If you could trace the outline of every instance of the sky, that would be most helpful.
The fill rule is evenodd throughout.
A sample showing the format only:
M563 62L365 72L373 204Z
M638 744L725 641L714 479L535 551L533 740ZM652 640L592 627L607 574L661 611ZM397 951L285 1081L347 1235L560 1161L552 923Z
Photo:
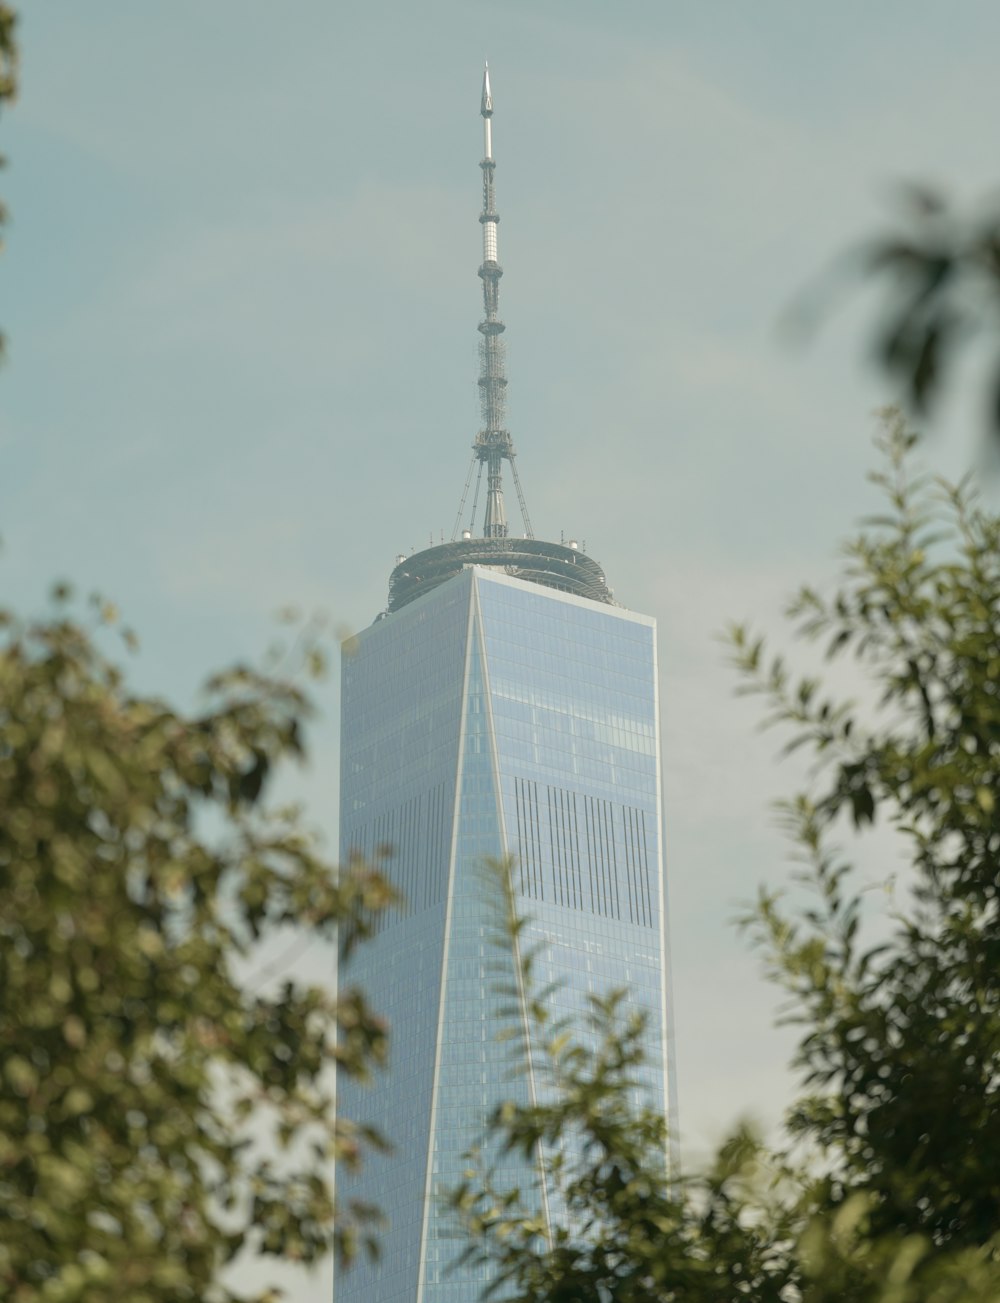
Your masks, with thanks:
M777 996L731 921L762 882L780 888L791 865L768 805L800 781L736 684L717 635L731 620L748 620L783 643L782 602L802 582L828 583L856 518L872 508L872 410L895 397L866 360L876 300L859 288L806 344L782 329L790 308L845 250L886 227L898 183L919 178L969 202L994 188L1000 8L993 2L833 4L524 0L265 4L258 0L24 4L22 94L0 123L9 229L0 268L0 325L9 340L0 382L0 573L6 601L38 612L57 577L114 598L143 643L129 670L138 686L190 704L209 669L260 656L274 638L277 609L323 610L336 630L362 629L383 607L394 556L451 535L477 428L482 63L490 59L511 430L535 534L583 538L623 604L658 618L681 1145L696 1155L743 1115L772 1126L790 1095L790 1033L772 1030ZM285 783L336 846L338 713L336 676L321 688L309 768ZM975 371L966 370L928 426L923 453L932 469L954 476L982 461ZM329 1298L323 1272L295 1285L297 1303ZM312 972L330 972L331 956L312 953Z

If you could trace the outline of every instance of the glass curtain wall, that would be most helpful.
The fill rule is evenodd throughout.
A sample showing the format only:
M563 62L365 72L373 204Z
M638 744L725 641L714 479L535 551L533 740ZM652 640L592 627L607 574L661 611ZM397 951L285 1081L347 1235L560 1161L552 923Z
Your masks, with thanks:
M487 1116L502 1099L526 1099L533 1083L512 1061L526 1052L511 950L498 942L503 910L499 884L484 862L511 853L518 907L530 920L527 943L542 942L537 980L556 983L557 1013L580 1013L588 994L624 986L650 1019L650 1059L645 1085L648 1102L666 1106L665 948L655 630L653 620L476 567L364 631L343 663L342 854L393 846L387 869L406 899L341 977L362 984L391 1022L392 1067L374 1090L343 1089L339 1104L347 1116L379 1124L397 1147L393 1157L372 1159L360 1180L337 1180L340 1198L361 1197L382 1205L390 1222L380 1263L344 1272L335 1289L338 1303L377 1299L384 1303L467 1303L478 1296L486 1277L447 1270L461 1246L440 1198L467 1169L466 1151L481 1141ZM511 1159L506 1175L523 1189L534 1184L537 1173L524 1159Z
M525 944L543 943L536 968L539 984L554 983L554 1014L580 1014L589 995L627 987L629 1006L645 1010L649 1028L646 1101L657 1109L667 1108L665 906L662 869L661 794L655 622L650 618L483 572L479 584L506 848L516 859L515 880L520 912L530 920Z

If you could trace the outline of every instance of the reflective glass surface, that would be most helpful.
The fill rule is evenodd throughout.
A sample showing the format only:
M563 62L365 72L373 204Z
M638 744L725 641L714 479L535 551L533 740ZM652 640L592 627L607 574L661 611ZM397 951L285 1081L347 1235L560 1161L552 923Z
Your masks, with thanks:
M462 1303L477 1298L487 1279L483 1267L453 1265L463 1245L459 1229L445 1207L446 1194L461 1184L473 1148L480 1150L478 1162L494 1165L504 1185L535 1186L535 1174L520 1156L500 1156L484 1145L488 1116L503 1100L529 1101L526 1079L516 1068L525 1059L511 943L505 932L503 886L491 864L502 855L495 769L488 700L484 685L479 621L474 610L469 649L469 666L463 725L456 846L445 958L445 984L439 1068L436 1079L432 1171L423 1276L427 1303Z
M359 985L391 1023L391 1068L370 1088L338 1082L338 1109L349 1119L375 1124L394 1144L392 1155L372 1157L359 1177L337 1172L337 1199L360 1199L380 1205L389 1221L379 1262L360 1261L336 1280L337 1303L413 1300L421 1244L446 912L469 612L468 592L449 585L362 632L342 660L341 823L342 859L354 848L370 856L383 844L394 849L385 869L406 897L406 908L392 910L373 943L360 947L340 976L341 984Z
M555 1012L580 1015L589 995L627 987L629 1007L643 1009L648 1019L647 1101L661 1110L666 1107L663 883L661 870L659 737L656 677L655 623L650 619L481 571L479 588L507 849L516 856L520 911L530 919L529 941L543 942L537 980L554 983Z
M509 944L498 944L503 897L484 860L512 853L520 910L531 919L529 943L539 940L538 981L555 983L557 1012L579 1013L589 995L622 986L649 1017L651 1057L645 1083L648 1099L664 1106L664 940L654 622L650 619L479 569L469 570L364 632L344 661L342 739L342 853L392 845L389 873L407 897L341 977L363 985L393 1026L390 1072L370 1091L345 1085L338 1104L347 1116L376 1122L397 1146L392 1158L372 1160L361 1178L338 1178L339 1198L362 1197L383 1206L391 1223L379 1265L355 1267L336 1282L337 1303L472 1303L486 1277L447 1270L460 1246L440 1195L460 1181L492 1107L502 1099L527 1099L530 1080L513 1068L526 1051ZM506 1160L509 1181L524 1188L534 1184L534 1167L521 1158Z

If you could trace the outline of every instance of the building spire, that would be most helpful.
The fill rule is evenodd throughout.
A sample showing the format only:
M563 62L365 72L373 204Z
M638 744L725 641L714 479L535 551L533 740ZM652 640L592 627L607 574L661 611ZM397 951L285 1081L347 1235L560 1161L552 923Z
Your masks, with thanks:
M495 198L492 126L494 102L488 65L484 71L480 110L484 125L483 208L480 217L483 233L483 260L478 272L483 284L484 316L478 327L481 336L479 381L483 424L478 432L451 539L408 554L398 554L390 576L387 614L392 614L473 566L491 567L509 576L606 604L615 604L602 569L575 541L552 543L534 538L518 476L513 443L504 422L507 379L502 336L505 328L498 311L498 286L502 271L499 263L497 233L499 219ZM505 512L502 478L503 463L508 461L524 527L523 538L509 533ZM480 487L485 465L488 487L481 536L476 526ZM465 516L466 500L475 474L476 484L470 515Z
M514 451L509 431L504 426L507 381L502 337L505 327L498 314L498 290L502 269L499 263L497 229L499 221L495 197L495 163L492 150L492 129L493 101L488 64L484 71L480 111L484 122L484 157L480 165L483 173L483 209L480 217L483 233L483 261L478 273L483 283L484 317L478 328L481 334L479 382L483 428L478 432L474 447L476 459L487 468L487 492L483 537L498 539L508 535L502 484L502 462L510 461L527 536L532 537L531 529L513 461Z

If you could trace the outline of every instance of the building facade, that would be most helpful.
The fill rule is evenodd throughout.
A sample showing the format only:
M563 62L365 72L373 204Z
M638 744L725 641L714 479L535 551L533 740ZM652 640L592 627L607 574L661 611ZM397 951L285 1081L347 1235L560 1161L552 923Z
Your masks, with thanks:
M509 537L500 484L500 464L515 455L502 421L503 371L496 294L498 277L491 131L492 95L484 82L484 319L481 382L484 421L472 453L489 482L483 530L400 560L391 576L389 610L345 648L342 676L341 846L371 856L391 847L386 867L404 902L381 918L376 938L353 954L342 980L361 985L392 1026L391 1067L371 1089L344 1082L337 1103L347 1116L377 1125L394 1143L392 1156L371 1158L360 1177L338 1177L338 1196L378 1204L389 1222L377 1263L360 1262L337 1278L336 1303L473 1303L486 1281L479 1267L452 1268L461 1244L442 1200L459 1183L494 1107L506 1098L526 1102L546 1085L515 1062L530 1055L531 1033L519 995L514 944L503 930L502 892L490 863L510 857L514 895L541 984L553 983L555 1012L580 1013L589 995L622 986L649 1018L647 1099L664 1110L668 1101L666 931L655 622L615 604L599 566L574 544L550 544L526 537ZM511 1183L533 1191L546 1216L559 1217L545 1185L544 1161L506 1159Z

